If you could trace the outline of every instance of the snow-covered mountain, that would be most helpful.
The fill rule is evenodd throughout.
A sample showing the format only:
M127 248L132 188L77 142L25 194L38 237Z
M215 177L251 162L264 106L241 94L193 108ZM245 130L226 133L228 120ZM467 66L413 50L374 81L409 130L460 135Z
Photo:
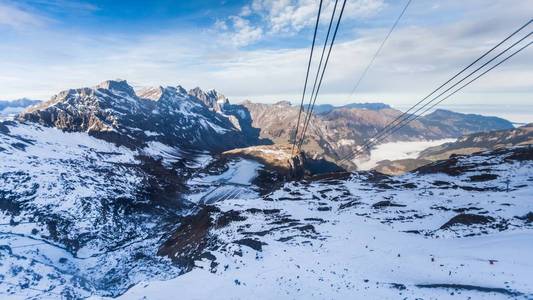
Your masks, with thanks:
M526 147L516 147L439 161L399 177L392 177L373 172L323 174L288 183L279 166L305 164L305 155L299 154L298 164L286 161L292 158L289 146L260 146L221 152L230 149L269 142L259 138L262 128L254 127L256 112L243 105L234 105L216 91L186 90L180 87L155 87L136 92L124 81L107 81L95 87L69 90L60 93L47 102L27 110L13 120L0 122L0 298L18 299L81 298L167 299L176 295L194 299L258 299L445 298L455 295L471 299L531 298L533 294L532 276L533 244L529 242L533 227L533 151ZM287 111L286 104L279 103L279 113Z
M126 81L106 81L95 87L75 89L64 91L56 95L50 100L36 107L32 107L18 116L18 120L36 123L72 132L86 132L93 136L130 148L143 148L151 142L159 142L172 147L177 147L213 151L217 152L241 146L245 146L254 141L254 137L245 136L230 120L222 115L211 110L201 99L196 97L201 95L201 91L192 96L182 86L170 87L159 87L144 89L137 94Z
M160 249L160 253L180 263L187 261L192 267L189 273L168 281L148 281L133 287L119 299L164 299L170 294L195 299L459 299L530 299L533 295L531 260L533 256L533 245L530 240L533 232L533 203L530 198L533 192L533 152L526 147L461 157L437 163L401 177L391 177L372 172L360 172L301 182L291 182L261 197L243 193L226 197L214 205L202 207L197 213L189 216ZM204 181L221 179L205 176Z
M157 142L152 142L149 149L134 150L98 139L83 132L67 132L40 125L5 122L0 124L0 257L1 293L6 297L18 296L24 298L37 294L41 298L58 298L77 299L94 294L114 296L120 294L142 277L165 278L179 273L179 269L155 255L160 237L179 222L179 214L184 212L190 205L180 196L186 188L182 179L184 167L170 167L178 164L184 154ZM194 159L187 159L188 164L193 164Z

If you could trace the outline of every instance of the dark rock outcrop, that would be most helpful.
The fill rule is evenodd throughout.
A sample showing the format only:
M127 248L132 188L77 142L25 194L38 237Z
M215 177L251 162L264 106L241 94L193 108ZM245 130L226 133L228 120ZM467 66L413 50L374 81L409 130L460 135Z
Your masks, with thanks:
M466 225L466 226L478 224L487 224L495 221L495 219L489 216L473 214L467 214L464 213L456 215L447 222L440 227L440 229L448 229L454 227L452 226L461 225Z

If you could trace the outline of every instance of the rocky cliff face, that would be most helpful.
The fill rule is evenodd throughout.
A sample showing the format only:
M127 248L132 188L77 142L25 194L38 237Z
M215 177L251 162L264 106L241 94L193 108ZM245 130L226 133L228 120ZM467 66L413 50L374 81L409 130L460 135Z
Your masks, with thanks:
M169 146L211 151L221 151L250 144L255 142L253 137L245 134L228 118L214 111L218 109L218 97L216 92L203 93L197 88L194 93L189 93L180 86L172 87L158 87L146 89L136 93L126 81L106 81L95 87L66 90L56 95L50 100L19 115L18 120L33 122L71 132L86 132L93 136L101 138L119 145L124 145L130 148L142 148L150 142L159 142Z
M206 106L214 111L219 112L224 108L224 106L229 104L229 100L223 95L219 93L215 90L212 90L205 92L198 87L196 87L188 92L191 96L195 97L203 102Z

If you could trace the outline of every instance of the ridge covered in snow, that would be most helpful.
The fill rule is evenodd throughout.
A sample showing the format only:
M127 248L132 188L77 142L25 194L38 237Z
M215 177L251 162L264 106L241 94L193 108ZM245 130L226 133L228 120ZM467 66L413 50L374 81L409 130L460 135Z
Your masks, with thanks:
M125 81L118 81L109 80L91 88L70 89L54 96L51 100L29 109L18 116L21 121L31 122L72 132L86 132L93 136L130 148L138 148L146 146L150 142L159 142L172 147L184 147L193 149L208 150L217 152L240 146L248 145L253 138L245 135L226 117L213 111L196 95L189 94L182 86L170 87L159 87L142 90L137 94L131 86Z

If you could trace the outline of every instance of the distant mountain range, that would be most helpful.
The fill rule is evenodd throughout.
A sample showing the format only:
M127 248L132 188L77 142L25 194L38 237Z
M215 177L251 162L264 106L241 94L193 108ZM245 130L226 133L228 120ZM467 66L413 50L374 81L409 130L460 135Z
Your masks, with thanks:
M313 110L315 114L326 114L336 109L340 109L344 108L349 109L357 109L378 110L392 108L388 105L383 103L352 103L348 104L339 106L335 106L330 104L319 104L314 106ZM304 107L306 109L310 108L307 103Z
M8 104L30 107L18 115L19 121L32 122L73 132L80 131L131 148L143 148L151 142L159 142L169 146L204 151L219 152L239 147L266 144L289 144L294 138L294 129L299 109L286 101L270 104L253 103L249 101L239 104L233 104L215 89L206 92L197 87L188 91L181 86L148 88L136 92L126 81L105 81L96 87L66 90L44 103L26 99ZM372 137L403 112L381 103L353 103L341 106L325 104L317 105L302 149L315 158L324 158L334 162L342 161L344 167L350 169L357 168L351 160L342 160L355 152L359 146ZM512 129L513 125L508 121L500 118L460 113L439 109L418 119L386 138L383 142L410 141L451 138L479 132Z
M38 104L42 102L41 100L34 100L26 98L20 98L22 99L10 100L0 100L0 116L5 116L18 114L19 113L28 107Z
M332 161L338 161L342 158L348 157L357 150L357 147L372 137L403 112L381 103L366 103L364 104L351 104L341 107L325 106L328 110L322 109L320 113L314 115L308 129L303 149L314 156L327 158ZM509 129L514 128L512 124L504 119L471 114L463 114L439 109L410 123L390 136L383 140L383 142L429 140L448 138L456 138L466 134L488 131ZM286 101L273 104L260 104L247 101L241 104L251 115L253 127L261 129L260 137L278 143L289 143L294 137L294 131L299 109ZM345 168L354 169L355 165L350 161L343 161Z

